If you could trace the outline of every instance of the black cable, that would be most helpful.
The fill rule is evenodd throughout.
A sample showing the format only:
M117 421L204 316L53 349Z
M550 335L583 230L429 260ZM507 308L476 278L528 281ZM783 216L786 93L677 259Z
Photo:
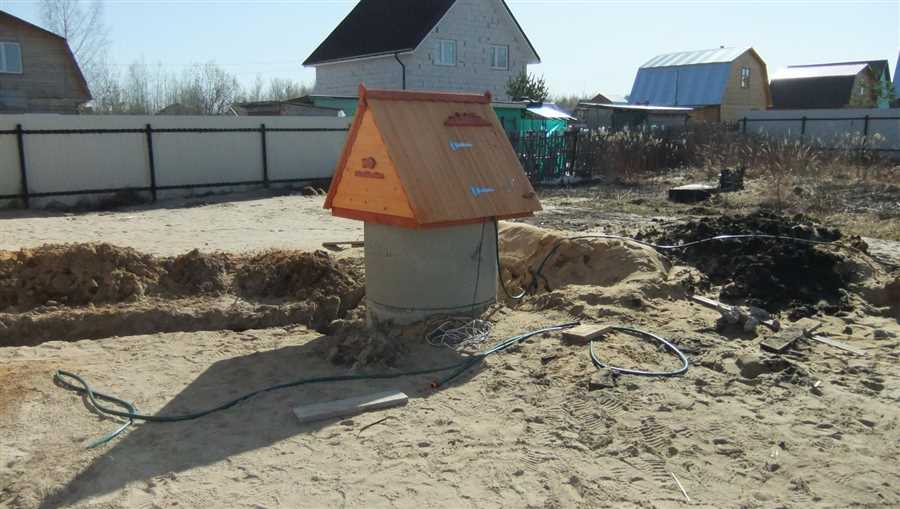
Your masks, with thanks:
M430 374L453 370L448 376L432 384L432 388L438 388L447 384L481 362L489 356L509 348L536 335L563 330L577 326L578 321L544 328L515 336L502 341L489 349L452 365L397 373L345 375L302 379L260 389L208 409L186 414L166 416L139 414L133 405L117 397L94 391L88 383L78 375L67 371L59 370L55 373L53 379L61 387L85 396L92 407L101 414L128 419L126 423L116 430L102 437L87 447L94 447L109 442L127 428L135 420L158 423L169 423L195 420L233 407L240 403L262 394L303 385L351 381L392 379ZM99 401L107 401L127 410L122 411L103 405ZM77 386L68 380L76 381Z
M684 374L689 369L689 362L686 356L673 344L666 339L653 333L634 328L619 326L611 326L611 330L622 332L638 337L653 339L663 345L670 351L676 355L683 365L675 370L666 372L654 371L647 371L611 366L602 361L596 353L594 346L594 341L590 342L589 350L592 363L599 369L607 369L616 374L625 374L638 376L655 377L672 377Z
M499 225L499 221L494 217L495 233L495 252L500 285L505 295L512 300L520 300L526 296L527 292L524 288L521 293L515 296L510 293L503 278L502 269L502 265L500 255Z

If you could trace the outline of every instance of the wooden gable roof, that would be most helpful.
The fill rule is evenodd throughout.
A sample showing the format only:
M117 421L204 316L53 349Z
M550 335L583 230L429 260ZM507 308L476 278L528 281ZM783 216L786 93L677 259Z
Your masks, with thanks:
M73 53L67 39L53 32L31 23L15 16L5 11L0 10L0 23L6 23L12 26L16 26L43 34L51 39L58 41L74 69L78 86L84 95L87 102L93 98L86 80L78 62Z
M505 219L529 216L542 207L490 103L490 94L478 95L367 90L361 86L358 110L325 204L337 216L403 227L418 228L477 223L490 218Z

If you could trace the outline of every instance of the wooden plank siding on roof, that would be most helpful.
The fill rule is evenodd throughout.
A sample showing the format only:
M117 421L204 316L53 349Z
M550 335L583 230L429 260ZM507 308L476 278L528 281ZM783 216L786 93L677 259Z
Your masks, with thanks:
M765 63L758 57L754 51L747 51L731 63L731 71L724 91L721 106L720 121L732 122L742 119L749 111L762 111L767 109L771 103L767 70ZM750 82L747 88L741 88L741 70L744 66L750 69Z
M0 12L0 42L17 42L21 47L22 74L0 73L0 111L9 112L54 113L75 113L78 107L91 99L90 93L65 40L5 13Z
M541 209L535 193L491 105L489 96L403 92L367 91L363 88L360 93L360 120L354 124L326 204L335 215L407 227L430 227L481 222L490 218L502 219L528 216ZM377 185L390 187L391 180L386 172L381 184L363 184L362 179L372 180L370 174L360 173L362 162L369 157L375 158L378 169L384 159L388 170L395 170L413 216L411 220L404 221L406 210L396 203L400 193L390 192L394 199L362 197L373 194ZM446 125L451 117L480 118L483 125ZM382 212L372 211L373 205L382 208Z

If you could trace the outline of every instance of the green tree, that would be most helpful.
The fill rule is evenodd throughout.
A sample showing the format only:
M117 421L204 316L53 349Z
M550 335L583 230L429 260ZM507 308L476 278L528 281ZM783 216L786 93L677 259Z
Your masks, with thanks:
M545 101L549 95L549 89L543 77L537 77L529 74L524 71L517 76L511 78L507 83L507 95L516 100L530 100L540 102Z

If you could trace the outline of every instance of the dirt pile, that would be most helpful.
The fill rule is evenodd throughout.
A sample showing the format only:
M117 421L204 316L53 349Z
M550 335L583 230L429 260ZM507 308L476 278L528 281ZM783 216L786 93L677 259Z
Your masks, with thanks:
M857 264L847 252L808 244L774 239L751 239L749 240L709 242L694 247L667 252L677 260L697 268L715 285L721 285L720 298L728 302L742 302L774 312L790 310L797 316L806 316L821 311L832 314L850 307L845 289L859 277L855 273ZM764 234L828 242L842 239L841 231L820 226L804 216L785 217L768 212L758 212L750 215L707 218L646 229L638 237L660 244L683 244L722 235ZM844 243L865 250L865 243L857 239L847 239Z
M53 303L75 306L133 301L143 296L149 287L155 286L164 272L158 260L129 248L121 248L107 244L75 244L71 245L49 245L34 249L0 253L0 311L11 308L22 310Z
M238 330L264 326L280 326L299 323L321 331L357 306L364 295L364 287L357 268L348 262L338 262L323 252L274 251L245 257L219 253L207 254L195 250L174 258L160 258L106 244L46 245L35 249L0 253L0 344L34 344L48 340L92 339L110 336L163 332L229 329Z
M163 286L175 293L196 294L222 294L228 290L228 273L233 269L235 262L233 258L227 255L219 253L212 254L202 253L197 249L165 262L166 274L162 280Z
M245 297L259 299L277 299L312 300L319 301L335 296L339 298L338 308L345 311L357 306L363 295L361 285L325 251L317 251L312 253L288 251L269 251L244 260L236 273L234 282L237 293Z
M673 296L683 291L682 279L686 275L680 270L674 270L666 260L652 249L637 244L617 240L597 239L569 240L564 233L547 230L523 224L508 224L500 232L502 275L512 291L527 289L529 294L536 296L534 301L541 309L563 307L575 300L582 301L589 305L624 304L628 307L640 307L645 299Z

